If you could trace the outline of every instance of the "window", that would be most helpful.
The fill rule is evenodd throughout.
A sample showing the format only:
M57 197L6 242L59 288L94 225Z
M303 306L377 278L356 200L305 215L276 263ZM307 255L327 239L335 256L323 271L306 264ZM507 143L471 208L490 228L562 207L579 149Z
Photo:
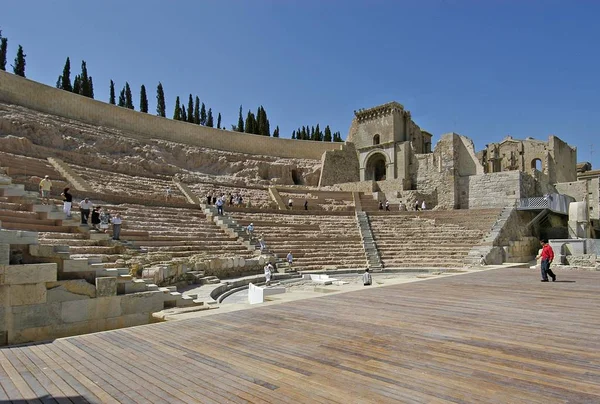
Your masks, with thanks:
M377 145L380 144L380 136L381 135L378 134L374 135L373 140L373 145Z

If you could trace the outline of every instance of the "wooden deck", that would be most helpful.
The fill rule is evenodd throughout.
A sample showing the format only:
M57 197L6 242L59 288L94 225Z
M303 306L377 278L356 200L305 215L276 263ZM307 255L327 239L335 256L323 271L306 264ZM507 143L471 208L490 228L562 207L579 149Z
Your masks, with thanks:
M183 402L222 403L226 402L313 403L423 402L430 403L600 403L600 272L558 272L558 282L540 283L537 271L522 269L502 269L340 294L188 320L176 321L57 340L44 344L0 349L0 400L46 399L61 402Z

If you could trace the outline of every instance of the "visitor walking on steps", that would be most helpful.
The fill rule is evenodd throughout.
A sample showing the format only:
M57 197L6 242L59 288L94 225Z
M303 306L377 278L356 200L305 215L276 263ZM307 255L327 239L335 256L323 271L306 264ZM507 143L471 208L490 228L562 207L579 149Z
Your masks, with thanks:
M264 271L265 279L266 286L270 286L272 273L271 269L272 267L270 263L266 263L264 267Z
M50 204L49 198L50 196L50 192L52 187L52 183L47 174L40 182L39 184L40 196L44 205Z
M421 207L422 210L426 210L426 203L423 199Z
M260 234L259 238L258 242L259 240L260 251L262 252L266 249L266 245L265 241L264 236L263 234Z
M246 231L249 236L249 239L252 240L253 236L254 227L253 223L251 223L247 226Z
M306 199L304 202L304 210L308 210L308 202Z
M364 286L370 286L372 283L372 278L368 268L366 268L364 273L362 277Z
M92 226L95 230L99 230L99 226L101 222L100 219L100 212L101 206L98 206L94 207L91 213L91 222Z
M224 199L223 197L219 197L218 199L217 197L216 203L215 203L217 207L218 215L222 215L224 214L223 211Z
M292 267L293 260L293 256L291 250L287 255L287 257L286 258L290 268Z
M385 209L386 211L390 211L390 204L388 200L386 200L385 205Z
M111 221L111 217L109 212L104 208L100 211L100 222L99 229L106 233L109 227L109 225Z
M112 219L113 229L113 240L120 240L120 235L122 223L122 219L120 213L116 213Z
M554 258L554 254L553 250L549 244L548 245L548 240L543 239L540 242L542 246L542 250L540 255L541 257L541 270L542 282L549 282L548 276L550 276L553 282L556 281L556 276L550 268L550 264L551 264Z
M69 191L70 189L69 187L65 187L61 195L63 198L63 212L66 214L67 218L71 218L72 198L72 196Z
M165 202L172 198L172 191L169 185L168 187L167 185L166 189Z
M81 224L88 224L88 221L91 210L93 207L93 205L89 198L85 198L84 200L80 202L79 207L80 207L81 219Z
M289 198L288 201L288 206L291 210L293 206L293 202L292 198Z
M414 209L415 207L415 211L419 211L420 209L420 205L418 200L415 201Z

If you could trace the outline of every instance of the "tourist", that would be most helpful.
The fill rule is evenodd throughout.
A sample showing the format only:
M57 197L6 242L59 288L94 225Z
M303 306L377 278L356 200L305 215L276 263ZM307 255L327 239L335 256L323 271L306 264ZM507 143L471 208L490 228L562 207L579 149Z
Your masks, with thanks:
M418 200L416 200L415 203L414 207L415 211L419 211L420 209L420 205Z
M207 205L211 205L212 195L211 193L208 193L207 198Z
M168 201L172 196L172 191L170 187L171 186L167 186L166 189L165 201Z
M480 259L479 265L482 266L486 266L487 264L485 259L483 255L482 256L481 254Z
M548 282L548 276L550 276L553 282L556 281L556 276L550 268L550 264L551 264L554 258L554 254L553 250L549 244L547 240L540 240L542 247L542 251L540 255L542 260L541 263L541 270L542 282Z
M69 187L65 187L61 195L63 198L63 212L66 214L67 218L71 218L72 197L72 196L69 191L70 189Z
M407 211L407 208L405 203L401 202L400 201L399 207L399 211Z
M112 239L115 240L120 240L120 235L122 223L122 219L120 213L117 212L113 218L112 217L113 231L113 235Z
M94 229L99 230L99 226L101 222L100 217L100 211L101 207L99 206L95 206L97 207L94 207L91 213L91 222L92 226Z
M308 210L308 202L306 199L304 202L304 210Z
M102 209L99 216L100 217L100 221L99 228L106 233L109 227L109 225L111 220L111 216L109 212L104 208L102 208Z
M291 250L287 255L286 259L288 263L290 268L292 267L293 260L293 256Z
M385 209L386 211L390 211L390 204L388 200L386 200L385 205Z
M249 223L251 224L247 226L246 231L246 232L249 236L250 240L252 240L253 235L254 227L253 223Z
M383 202L381 201L379 201L379 210L383 210L384 209Z
M218 199L216 195L214 193L212 196L212 204L215 205L216 205L217 199Z
M369 272L369 268L366 268L364 273L363 274L362 278L364 286L370 286L372 283L372 278L370 273Z
M229 196L229 201L228 206L233 206L234 202L234 197L232 193L230 193Z
M293 202L292 198L289 198L288 201L288 206L291 210L292 209L293 203Z
M223 212L224 198L222 197L218 197L215 203L217 207L217 209L218 215L222 215L224 214Z
M422 202L421 208L422 210L426 210L426 203L424 199Z
M264 272L266 284L266 286L270 286L272 273L271 268L272 267L270 263L266 263L264 267Z
M260 251L262 252L266 249L266 245L264 237L263 233L262 235L261 233L258 242L259 240Z
M39 185L40 195L42 199L42 204L46 205L50 203L49 198L52 185L52 183L47 174L40 182Z
M88 224L88 221L91 210L93 207L93 205L89 198L85 198L84 200L80 202L79 206L81 215L81 224Z

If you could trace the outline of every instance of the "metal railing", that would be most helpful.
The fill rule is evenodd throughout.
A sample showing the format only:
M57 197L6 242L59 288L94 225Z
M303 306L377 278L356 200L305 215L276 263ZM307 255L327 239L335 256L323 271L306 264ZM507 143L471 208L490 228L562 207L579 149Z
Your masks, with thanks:
M518 202L517 207L520 210L537 210L548 209L557 213L568 214L569 203L576 201L575 199L567 195L555 193L553 194L547 194L542 197L521 198Z

